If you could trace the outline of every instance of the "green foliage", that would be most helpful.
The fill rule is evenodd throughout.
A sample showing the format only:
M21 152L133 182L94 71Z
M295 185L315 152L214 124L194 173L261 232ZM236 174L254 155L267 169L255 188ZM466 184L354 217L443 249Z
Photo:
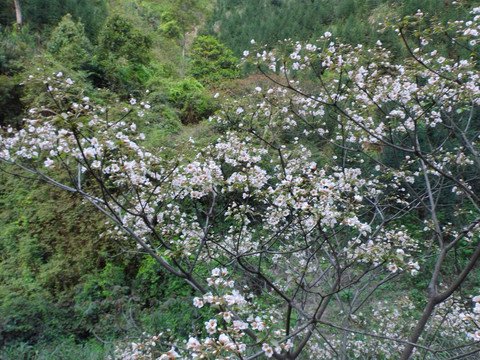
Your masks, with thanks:
M103 28L99 36L99 44L97 48L97 52L99 60L99 66L108 85L118 91L122 91L127 93L145 84L152 75L148 67L151 60L151 52L152 40L148 35L144 35L139 29L135 27L132 21L118 14L114 14L107 19Z
M118 14L115 14L108 17L102 30L99 36L99 48L98 50L101 60L122 59L138 64L148 64L151 59L150 48L152 45L152 41L150 37L143 34L134 25L130 20Z
M238 60L233 54L233 52L222 44L213 36L198 36L194 42L190 51L191 65L190 73L197 79L206 84L225 79L233 79L239 77Z
M59 336L84 335L87 329L81 327L74 315L71 302L74 288L82 275L101 265L108 247L98 236L103 230L103 223L96 220L96 216L76 199L65 193L55 191L43 184L8 176L2 172L1 177L2 186L0 190L0 252L0 344L20 340L33 342L53 339Z
M5 75L0 75L0 107L2 110L0 113L0 126L8 124L18 124L18 117L23 109L23 105L20 100L22 94L22 90L16 79Z
M77 297L77 301L94 301L116 296L120 292L118 286L126 285L124 270L121 266L108 263L100 273L96 274L88 274L81 278L83 283L81 293Z
M33 358L41 359L106 358L106 351L98 343L85 345L84 340L92 337L92 331L111 339L138 333L137 326L158 331L171 328L186 337L191 330L191 319L200 315L191 309L191 291L179 280L174 281L149 263L133 256L126 259L113 256L121 252L120 247L109 241L108 236L100 237L105 225L90 208L69 194L55 191L41 183L0 174L0 292L0 358L10 359ZM23 71L17 78L26 80L30 76L63 72L65 78L70 77L82 89L79 95L106 101L110 92L93 92L92 79L96 86L106 86L128 96L147 84L153 85L151 110L140 124L152 146L181 129L181 121L193 123L215 111L212 99L196 79L178 80L179 62L174 57L152 61L152 47L161 55L157 44L160 34L147 33L139 19L124 15L111 15L103 26L106 11L100 9L104 1L96 1L96 6L90 6L91 1L65 1L59 10L59 1L30 1L23 7L26 24L21 31L1 29L0 63L1 71L0 82L1 125L8 123L21 126L15 119L29 107L52 106L52 100L44 91L44 84L18 86L19 80L9 75ZM34 50L40 39L50 38L44 43L49 56L39 54L43 49ZM188 14L184 14L184 22L180 32L189 30ZM33 32L56 25L53 31ZM92 35L102 28L98 40ZM182 5L165 2L167 7ZM71 12L57 24L66 11ZM114 116L114 109L109 109L109 116ZM172 78L167 83L163 78Z
M171 0L166 11L165 12L162 17L162 22L171 22L175 24L171 26L177 29L180 36L185 37L186 33L190 31L199 24L200 17L205 10L201 0Z
M213 15L207 26L210 33L215 33L221 42L225 43L239 57L245 49L249 49L251 39L274 46L278 40L290 38L297 40L317 39L327 31L331 31L334 37L339 37L347 43L373 44L379 39L393 50L395 54L402 55L402 45L399 38L386 33L379 33L379 23L385 23L393 19L397 20L416 12L419 7L431 18L437 15L441 18L450 18L457 9L445 1L431 0L419 2L414 0L408 1L378 0L324 0L320 1L304 0L247 0L243 1L219 0Z
M164 269L153 259L149 257L144 257L139 264L134 260L129 261L128 268L124 265L108 263L103 270L85 275L77 289L78 293L75 297L76 309L83 325L104 338L119 338L128 334L138 332L138 327L156 333L170 329L179 337L187 337L191 330L192 319L201 316L199 310L191 307L192 299L192 290L184 281L166 273Z
M209 25L210 32L217 34L220 41L225 43L239 57L245 49L250 48L251 38L263 43L274 44L278 40L288 38L300 39L304 40L316 37L324 32L334 19L335 9L338 5L336 1L314 1L308 0L272 2L268 0L233 2L225 0L220 0Z
M3 360L18 360L22 359L49 360L75 360L79 359L86 360L94 360L105 359L112 354L111 345L104 344L96 340L92 340L85 343L79 343L71 336L66 338L57 338L47 343L41 343L35 346L25 342L17 342L0 349L0 358Z
M0 25L0 74L5 74L9 75L21 69L23 65L21 59L28 58L34 51L34 36L28 32L28 27L23 27L21 31L14 29L10 30Z
M159 28L160 32L161 30L162 35L168 38L177 38L181 37L182 31L181 27L180 26L175 18L169 11L165 11L162 15L160 19L161 19L161 25Z
M193 330L192 325L197 317L205 317L206 321L207 308L202 311L191 306L193 295L192 289L182 280L175 277L167 273L155 260L150 257L144 257L137 273L135 287L138 295L148 310L147 312L142 313L142 323L144 323L146 328L151 329L155 332L164 331L169 328L177 338L186 338Z
M85 67L91 61L92 47L90 42L85 35L83 24L79 22L74 22L71 15L67 14L62 19L53 32L47 45L47 50L52 54L60 61L67 64L73 69L80 69Z
M201 83L193 78L186 78L178 82L174 82L170 84L167 90L167 96L174 106L179 112L180 118L183 124L187 124L198 123L203 118L205 118L213 114L216 109L211 97L205 90Z
M87 35L90 39L94 39L102 25L107 13L107 6L105 0L28 0L26 1L21 1L24 22L33 29L40 30L54 26L60 21L62 17L68 13L72 14L73 20L84 22ZM4 18L0 17L3 25L9 25L15 21L14 10L11 5L7 14ZM13 4L13 0L8 2Z
M0 343L6 343L13 340L32 340L45 330L46 325L45 320L51 310L50 303L53 300L49 294L31 279L18 279L18 280L0 288Z
M121 264L107 263L104 269L95 272L89 273L82 277L81 282L77 288L78 293L75 297L75 306L77 313L82 325L91 331L93 331L103 338L116 338L124 336L135 326L130 320L128 314L130 307L130 300L136 300L130 297L130 288L128 285L128 277L125 273L125 268Z
M146 134L146 140L151 148L157 148L165 145L165 142L169 143L173 134L176 134L181 131L182 127L179 110L174 107L164 90L156 90L150 93L149 99L152 105L151 109L147 113L145 117L145 123L139 125L139 129Z

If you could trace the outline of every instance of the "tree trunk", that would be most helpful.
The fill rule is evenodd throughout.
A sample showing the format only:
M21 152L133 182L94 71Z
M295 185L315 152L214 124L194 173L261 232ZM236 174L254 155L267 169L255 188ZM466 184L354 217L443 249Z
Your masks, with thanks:
M401 356L400 360L408 360L410 357L414 349L414 344L416 344L428 321L436 305L437 304L435 300L431 298L427 304L423 312L422 316L414 330L409 339L410 344L407 344Z
M22 14L19 0L14 0L15 9L16 13L16 17L17 29L20 31L23 25Z

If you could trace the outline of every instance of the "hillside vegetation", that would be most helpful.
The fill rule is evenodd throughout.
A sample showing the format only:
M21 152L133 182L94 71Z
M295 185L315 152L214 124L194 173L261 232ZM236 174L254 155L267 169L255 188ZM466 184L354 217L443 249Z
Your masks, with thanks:
M439 302L425 336L408 339L422 344L413 358L436 359L430 348L441 347L446 359L462 355L463 340L477 342L480 338L466 323L475 316L470 299L480 292L477 261L479 196L478 140L480 121L476 91L461 93L463 76L472 76L472 86L478 88L476 40L453 40L451 20L471 18L470 12L480 1L302 0L86 0L82 1L20 0L24 24L17 26L13 0L0 9L0 123L3 142L13 133L43 136L29 117L38 116L73 134L54 156L30 154L21 167L13 166L3 153L8 146L0 145L0 359L126 359L134 354L130 344L140 342L144 358L175 358L170 351L209 347L209 343L191 345L215 316L230 340L217 341L219 358L230 358L223 345L241 342L241 335L228 327L232 319L257 311L265 317L247 322L268 329L248 343L249 359L271 357L274 350L293 357L293 343L304 352L296 358L398 358L407 344L386 345L380 340L383 335L407 338L412 328L405 319L419 319L433 301L431 284L458 284L447 303ZM368 91L395 83L395 77L418 87L409 104L373 98ZM151 186L149 196L144 195L132 174L118 179L112 164L127 169L130 158L152 168L138 175ZM235 317L201 289L215 287L216 296L232 299L232 281L252 296L233 303ZM100 155L112 161L104 176L98 173L85 150L93 147L91 137L110 145ZM311 323L319 327L300 340L302 322L310 311L315 314ZM103 214L90 205L103 196L114 200L110 203ZM336 208L320 209L320 203L331 189ZM153 334L163 334L157 350L149 349ZM403 124L414 111L420 120L411 128ZM67 142L79 144L81 156L74 158ZM153 252L139 246L138 238L151 240ZM323 175L330 183L317 194L317 183ZM383 240L385 247L366 241L374 226L373 238ZM153 254L165 259L183 276L177 276ZM276 327L275 317L285 319L287 331ZM430 126L440 115L449 120L444 125ZM448 314L452 311L464 320L459 326ZM453 89L460 91L446 100L439 96ZM29 152L27 142L14 150L19 154ZM432 62L413 61L418 51ZM461 59L473 59L464 69L456 67ZM68 191L54 184L68 184L81 191ZM368 127L354 123L357 118L369 119ZM379 357L365 343L383 349ZM341 313L343 324L329 327ZM144 205L157 196L163 198L152 206ZM404 34L390 28L403 23ZM326 317L315 324L319 308ZM188 242L198 239L200 251ZM358 269L351 259L363 259ZM374 342L362 332L375 333ZM374 323L371 313L384 320ZM358 337L345 330L356 328ZM216 332L217 322L206 330ZM204 359L217 358L207 351ZM107 119L103 129L97 119ZM371 259L369 250L381 256ZM326 214L337 220L327 223ZM317 340L304 348L311 337ZM331 300L335 305L322 309Z
M394 34L380 31L385 23L398 21L407 15L414 14L420 7L427 16L427 20L436 19L443 21L450 19L463 17L465 10L452 5L450 1L424 0L420 2L413 0L399 1L391 0L258 0L232 1L228 0L218 0L210 21L207 25L208 32L216 35L219 40L231 48L237 56L250 47L251 38L274 47L277 40L292 39L296 41L310 41L315 40L328 31L348 43L354 44L358 43L372 45L378 40L389 45L390 50L401 56L406 56L405 50L400 41Z

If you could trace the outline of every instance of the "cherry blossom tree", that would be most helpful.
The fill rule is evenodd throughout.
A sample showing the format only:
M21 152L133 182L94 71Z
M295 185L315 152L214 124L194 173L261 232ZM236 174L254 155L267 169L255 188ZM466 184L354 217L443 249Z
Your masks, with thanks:
M480 27L480 8L473 8L469 21L460 21L419 32L415 27L424 15L420 12L395 29L412 56L399 64L379 41L374 49L338 43L329 32L315 43L282 42L272 52L253 43L244 60L254 64L271 80L271 88L257 88L243 99L224 100L224 109L210 120L224 133L212 144L200 147L192 141L189 150L170 158L165 150L147 148L133 118L140 122L150 103L131 98L122 115L112 117L113 110L94 103L63 73L32 77L29 82L44 84L48 97L41 106L31 109L21 129L2 128L0 158L9 171L16 167L61 189L78 194L112 222L112 233L134 243L137 250L150 255L170 273L185 280L197 293L192 306L209 307L216 315L193 330L189 340L159 334L118 349L117 358L253 359L263 357L279 359L363 358L380 357L409 359L413 356L465 356L479 352L480 299L473 290L462 288L480 256L479 120L477 107L480 102L478 64L475 50ZM446 35L456 47L467 49L465 58L451 58L435 49L435 39ZM413 299L408 287L420 277L429 283L422 299ZM396 298L382 298L382 289L397 287Z

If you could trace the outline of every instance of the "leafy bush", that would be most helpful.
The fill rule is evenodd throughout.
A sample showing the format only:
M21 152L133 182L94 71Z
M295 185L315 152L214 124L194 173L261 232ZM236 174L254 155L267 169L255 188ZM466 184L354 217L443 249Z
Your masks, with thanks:
M79 22L74 22L71 15L67 14L62 19L53 32L47 45L47 50L52 54L60 61L66 64L73 69L77 69L84 68L87 64L91 62L92 48L91 43L85 35L83 24Z
M23 105L20 100L22 93L21 86L17 83L16 79L5 75L0 75L0 107L2 110L0 113L0 126L8 124L14 124L18 127L18 121L17 117L19 116L23 109Z
M198 36L192 46L190 53L191 61L191 66L190 73L198 80L205 84L224 79L231 79L239 77L238 60L233 54L234 53L223 44L219 43L217 39L213 36Z
M23 66L21 59L25 58L33 53L34 45L34 36L29 33L28 26L24 26L21 31L13 30L11 31L0 26L0 74L4 74L11 75L20 70Z
M150 49L152 45L152 41L150 37L141 33L130 20L118 14L114 14L107 19L99 37L99 45L98 49L99 55L102 61L108 61L112 59L119 60L123 59L136 64L148 64L151 59Z
M179 110L180 114L180 118L183 124L187 124L198 123L201 119L212 115L216 108L210 95L205 90L201 83L193 78L186 78L181 81L170 83L167 92L168 97L175 108Z
M130 20L120 15L116 14L108 18L99 36L99 44L97 48L99 63L100 76L104 78L106 85L120 92L127 94L141 87L151 78L152 74L148 67L151 60L151 51L152 41L150 37L144 34L138 29L134 25Z
M0 178L2 182L0 193L0 225L2 229L0 237L0 345L16 341L27 341L33 344L39 341L50 341L59 337L72 335L83 339L88 332L75 315L72 300L75 286L79 283L82 275L103 266L105 262L104 257L110 247L98 237L104 224L98 221L94 213L87 212L81 202L67 194L62 194L45 187L45 185L20 178L8 178L2 173ZM80 222L83 213L87 216Z

